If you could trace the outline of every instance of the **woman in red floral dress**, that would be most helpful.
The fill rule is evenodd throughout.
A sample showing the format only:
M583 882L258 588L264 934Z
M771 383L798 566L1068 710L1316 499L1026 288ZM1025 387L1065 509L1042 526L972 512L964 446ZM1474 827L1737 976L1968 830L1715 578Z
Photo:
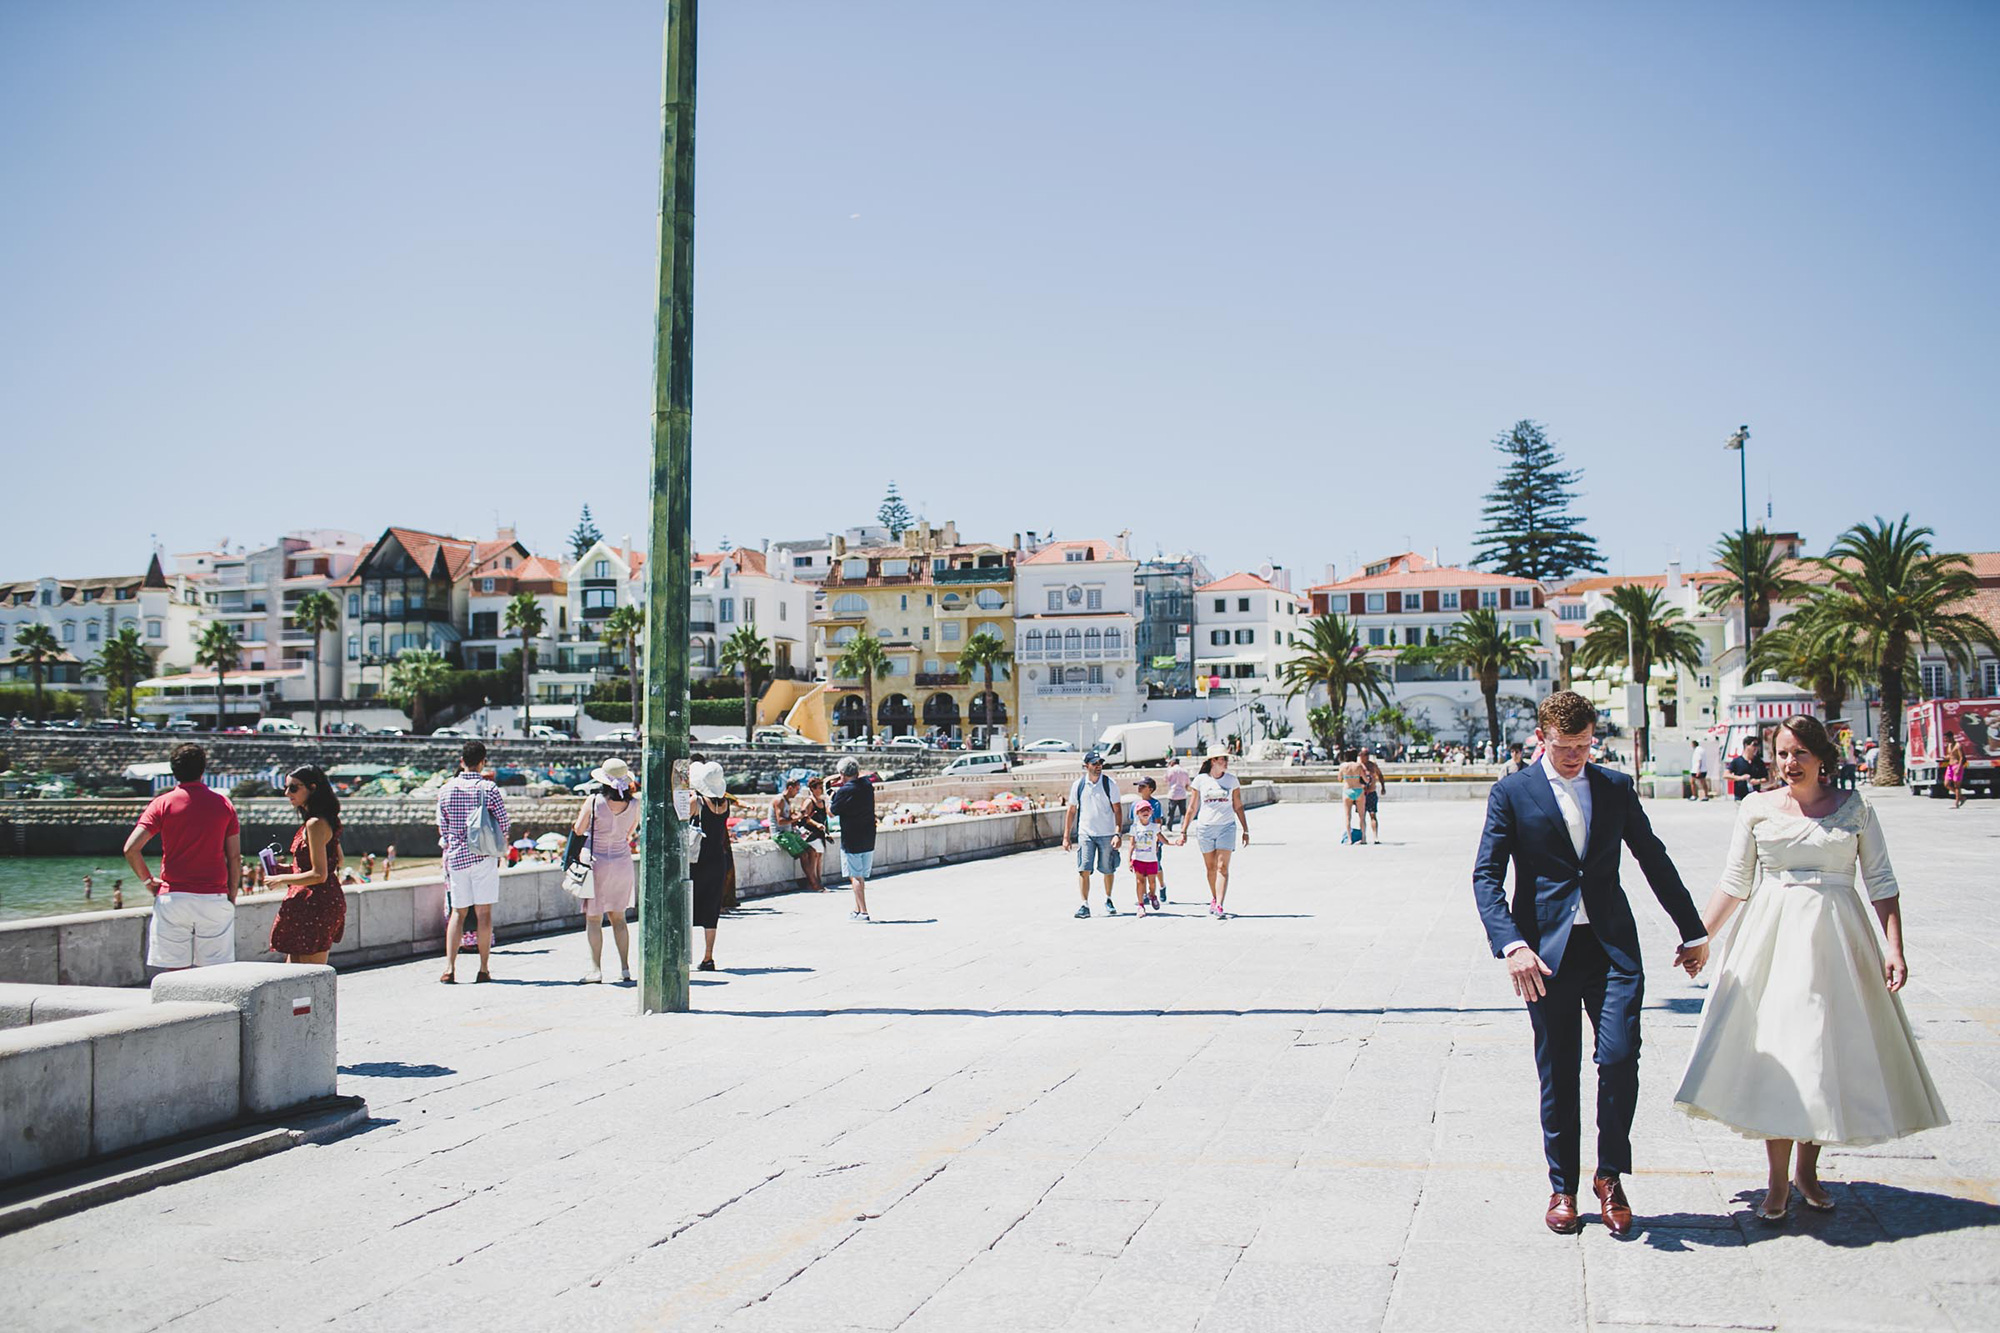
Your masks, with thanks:
M285 887L288 893L276 916L268 943L271 950L285 955L290 963L324 964L330 950L344 935L345 895L337 880L341 859L338 838L341 825L338 800L324 771L310 764L294 770L287 779L284 792L303 822L291 845L293 872L269 875L266 882L273 887Z

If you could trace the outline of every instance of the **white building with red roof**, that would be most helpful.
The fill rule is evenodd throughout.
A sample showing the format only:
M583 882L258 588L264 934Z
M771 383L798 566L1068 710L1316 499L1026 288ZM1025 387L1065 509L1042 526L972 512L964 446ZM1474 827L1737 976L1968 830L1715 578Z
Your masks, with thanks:
M1013 574L1015 591L1014 648L1019 694L1018 734L1029 741L1046 738L1071 740L1086 749L1107 727L1139 720L1145 695L1138 673L1136 629L1142 605L1137 575L1138 562L1117 543L1100 539L1048 541L1016 557Z
M1276 581L1255 573L1237 572L1195 589L1194 665L1197 697L1225 690L1235 695L1283 693L1278 668L1298 653L1299 635L1309 607L1308 599Z
M1337 613L1351 619L1362 642L1390 674L1392 700L1444 739L1483 745L1487 735L1485 704L1477 683L1466 670L1396 661L1401 648L1437 642L1467 611L1490 610L1509 634L1535 644L1536 663L1528 675L1503 678L1499 687L1503 740L1524 740L1534 731L1534 707L1551 688L1555 669L1555 619L1548 605L1548 590L1537 580L1442 564L1411 550L1368 563L1358 575L1309 588L1313 615Z

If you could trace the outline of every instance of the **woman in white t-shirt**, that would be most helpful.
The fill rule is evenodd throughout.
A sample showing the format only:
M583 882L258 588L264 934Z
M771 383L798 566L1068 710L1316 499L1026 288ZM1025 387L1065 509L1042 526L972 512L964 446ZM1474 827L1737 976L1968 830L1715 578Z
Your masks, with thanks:
M1191 828L1204 862L1211 893L1210 914L1218 920L1227 919L1225 907L1232 856L1239 844L1248 847L1249 833L1238 780L1227 772L1230 755L1225 747L1212 747L1191 787L1192 807L1188 825L1184 827L1177 845L1185 844Z

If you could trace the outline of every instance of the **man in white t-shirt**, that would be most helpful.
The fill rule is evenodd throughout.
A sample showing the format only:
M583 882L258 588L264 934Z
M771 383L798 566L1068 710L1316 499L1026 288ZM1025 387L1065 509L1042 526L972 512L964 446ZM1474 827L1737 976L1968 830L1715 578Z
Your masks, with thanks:
M1081 905L1074 915L1078 919L1089 919L1090 876L1094 869L1102 875L1106 915L1116 915L1112 892L1117 864L1116 841L1124 831L1124 814L1114 782L1104 774L1102 756L1094 749L1085 756L1085 773L1072 787L1065 816L1063 850L1076 846Z

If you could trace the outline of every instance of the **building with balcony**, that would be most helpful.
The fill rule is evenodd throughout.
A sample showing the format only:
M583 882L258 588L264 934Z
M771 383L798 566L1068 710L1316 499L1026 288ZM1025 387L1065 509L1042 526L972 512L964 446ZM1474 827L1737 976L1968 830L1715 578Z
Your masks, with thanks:
M767 552L740 547L728 551L696 554L692 563L690 613L690 673L698 677L718 674L720 645L741 627L750 626L767 644L773 674L780 679L804 678L812 675L815 585L791 579L789 569L771 569Z
M1390 671L1392 700L1443 738L1482 745L1486 738L1485 703L1477 682L1466 670L1396 661L1401 648L1437 642L1468 610L1492 610L1509 634L1535 644L1535 665L1525 675L1504 677L1499 690L1503 740L1525 740L1533 733L1535 705L1553 688L1557 637L1547 589L1535 580L1445 565L1414 552L1403 552L1368 563L1359 574L1308 589L1313 615L1336 613L1352 619L1365 647Z
M175 554L174 575L193 593L200 616L188 626L190 652L210 621L225 624L241 643L240 670L273 673L273 699L309 708L316 690L311 671L313 636L298 627L292 615L301 599L313 591L329 591L351 572L368 545L362 535L330 528L289 531L271 545L253 549L221 547ZM330 640L320 644L322 697L340 698L347 664Z
M441 652L454 663L463 665L462 644L470 636L474 571L490 571L490 577L504 577L532 556L510 528L501 528L491 541L477 541L392 526L371 544L352 570L333 587L342 604L342 698L371 699L383 694L394 659L405 651L424 648Z
M468 579L466 635L460 645L461 660L468 670L500 670L507 656L522 647L522 635L507 628L507 610L518 594L528 592L541 611L544 629L533 641L537 663L554 667L573 624L563 562L547 557L531 556L521 559L510 549L492 554L471 572Z
M1014 673L1005 664L996 668L990 692L980 674L961 681L958 658L963 646L979 633L992 634L1014 653L1015 552L1004 545L960 542L953 522L935 528L924 522L905 532L899 544L856 548L837 536L814 619L815 653L828 661L829 686L822 694L833 735L941 733L982 745L1007 732L1015 709ZM882 642L892 674L874 681L875 717L869 717L864 682L839 676L839 658L848 645L865 634Z
M1121 546L1105 540L1066 540L1044 542L1016 562L1015 653L1019 674L1020 734L1028 739L1061 738L1086 746L1110 726L1138 720L1146 693L1141 681L1136 644L1144 600L1136 562Z
M156 665L183 666L191 664L200 610L195 589L166 573L157 554L142 574L104 577L70 578L46 577L0 584L0 682L32 684L32 671L26 663L10 661L23 631L33 624L46 627L61 647L61 656L43 668L44 686L84 695L87 710L102 708L107 683L87 676L86 666L108 640L129 627L136 631Z

